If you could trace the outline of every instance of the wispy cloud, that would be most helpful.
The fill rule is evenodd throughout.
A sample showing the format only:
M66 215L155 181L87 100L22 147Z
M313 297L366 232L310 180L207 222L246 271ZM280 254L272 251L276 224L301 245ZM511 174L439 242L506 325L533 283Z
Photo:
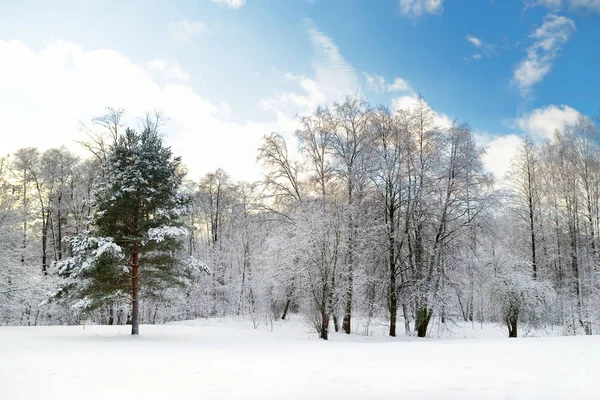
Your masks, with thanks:
M482 40L469 34L469 35L466 36L466 40L472 44L477 48L479 48L481 47L483 43Z
M484 42L481 38L476 37L470 34L469 34L464 38L477 49L476 53L472 54L471 56L465 57L465 60L471 60L469 59L478 60L482 59L484 56L489 59L496 49L496 45Z
M236 9L241 7L245 4L246 0L210 0L214 3L225 6L227 7Z
M600 0L571 0L570 2L572 8L580 10L586 10L598 12L600 13Z
M286 82L295 83L299 86L299 91L290 91L278 92L275 97L261 100L260 104L261 108L272 110L278 113L289 114L312 112L317 106L339 100L346 95L360 91L360 83L355 69L345 60L335 42L316 27L310 20L305 20L305 28L312 45L313 53L312 62L313 76L300 76L289 73L284 74Z
M365 78L366 84L366 89L376 92L414 92L408 83L408 82L401 78L396 77L392 83L387 83L384 77L376 74L370 74L363 72Z
M210 31L207 26L203 23L199 21L191 21L186 18L180 21L170 23L170 33L173 38L177 40L188 42L192 42L193 38L200 35L209 33Z
M148 70L155 72L159 72L164 73L165 77L169 79L181 81L186 81L190 79L190 75L184 70L180 66L178 62L174 62L163 60L157 59L148 63L147 66Z
M400 10L404 15L412 17L419 17L425 14L441 14L443 11L443 4L445 0L400 0L399 2Z
M600 13L600 0L524 0L525 8L532 8L538 6L542 6L547 8L553 11L557 11L563 9L567 9L572 11L583 12L595 12Z
M542 81L550 71L559 53L572 34L576 29L575 23L571 18L549 14L544 17L544 23L529 36L535 41L526 49L527 55L519 64L515 70L512 81L518 86L523 96L525 96L529 93L532 86Z
M364 78L365 76L366 85L367 89L372 91L379 92L385 91L386 87L385 78L376 74L369 74L365 72L363 72Z
M312 66L316 74L316 79L319 83L329 95L337 96L359 89L358 77L355 70L345 59L334 41L316 28L309 20L305 21L307 31L313 46L313 50L314 56Z

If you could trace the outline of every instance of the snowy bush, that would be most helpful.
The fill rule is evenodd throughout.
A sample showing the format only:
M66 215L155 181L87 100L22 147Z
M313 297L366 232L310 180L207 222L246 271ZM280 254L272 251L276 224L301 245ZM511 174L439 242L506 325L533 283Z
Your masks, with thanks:
M494 302L499 306L502 317L508 328L509 337L517 337L517 328L518 322L526 322L535 327L539 327L550 320L552 307L551 295L553 291L552 287L546 282L533 279L530 275L519 270L520 264L516 264L513 269L493 278L490 284L491 295Z

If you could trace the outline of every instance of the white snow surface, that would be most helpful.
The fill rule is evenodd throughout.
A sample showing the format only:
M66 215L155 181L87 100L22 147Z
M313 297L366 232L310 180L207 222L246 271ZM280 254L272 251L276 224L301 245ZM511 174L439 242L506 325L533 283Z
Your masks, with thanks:
M600 337L533 337L513 339L503 338L506 330L496 326L456 326L452 334L455 338L434 338L420 339L409 337L389 338L382 335L383 328L374 330L378 336L347 335L332 332L329 342L319 340L296 315L289 321L276 321L274 326L263 323L255 330L251 320L213 319L140 327L141 336L130 336L130 326L0 327L0 399L80 399L127 400L206 399L436 399L600 399L600 381L597 376L600 353Z

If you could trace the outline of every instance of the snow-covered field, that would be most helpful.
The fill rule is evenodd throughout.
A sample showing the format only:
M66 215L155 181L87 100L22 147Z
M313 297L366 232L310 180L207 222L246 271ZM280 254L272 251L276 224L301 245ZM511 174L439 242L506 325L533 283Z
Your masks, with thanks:
M332 334L329 342L319 341L295 315L291 321L277 322L273 329L264 324L255 330L251 321L217 320L190 321L160 326L141 326L140 337L129 336L130 326L27 327L0 327L0 399L104 399L178 399L440 399L600 399L600 380L597 375L600 356L600 337L554 337L506 339L504 329L490 325L484 328L456 326L451 335L458 337L481 337L477 339L426 339Z

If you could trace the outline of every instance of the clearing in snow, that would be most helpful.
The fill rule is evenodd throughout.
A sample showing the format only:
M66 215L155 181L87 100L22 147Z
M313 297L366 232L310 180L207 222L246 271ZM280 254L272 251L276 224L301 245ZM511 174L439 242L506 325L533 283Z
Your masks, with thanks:
M574 337L447 339L390 338L383 336L363 336L332 333L328 342L320 340L294 316L292 321L276 322L273 331L263 324L255 330L251 321L219 320L189 321L165 325L143 325L139 337L130 336L130 326L0 327L0 398L9 400L22 399L104 399L161 399L395 399L598 399L600 389L596 366L600 357L600 337ZM458 327L453 335L463 337L487 332L487 336L505 334L503 329L489 325L485 329Z

